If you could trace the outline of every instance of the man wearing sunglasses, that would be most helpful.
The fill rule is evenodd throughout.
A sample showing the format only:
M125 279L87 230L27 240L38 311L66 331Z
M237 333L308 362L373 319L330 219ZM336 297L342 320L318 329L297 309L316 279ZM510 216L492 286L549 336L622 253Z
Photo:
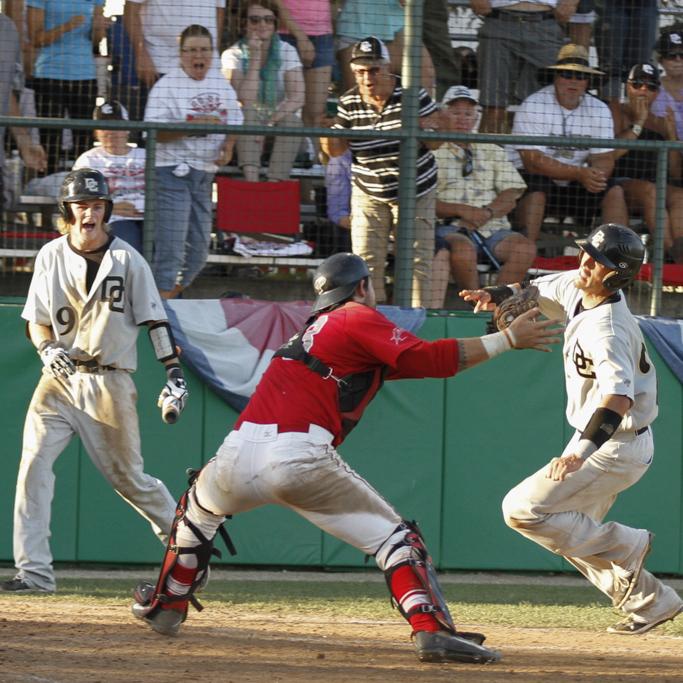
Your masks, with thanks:
M569 216L575 218L580 226L589 228L597 214L601 212L603 222L629 224L623 189L611 181L614 161L611 148L575 146L521 145L516 145L513 160L529 189L518 205L517 220L529 239L535 242L539 236L546 213L561 218ZM614 139L614 124L609 107L587 92L591 79L604 74L589 66L587 49L579 45L567 44L559 52L556 64L547 68L553 82L527 98L515 115L513 134L568 138L584 137Z
M437 241L444 240L450 253L449 266L441 263L445 255L438 253L435 261L433 277L433 307L442 307L450 269L459 288L474 289L479 288L478 259L492 256L500 270L498 276L498 285L523 281L536 253L535 244L518 232L513 232L507 217L526 188L526 184L507 158L504 150L495 144L460 142L447 142L435 152L438 168L436 213L439 220L436 231ZM470 90L463 85L449 87L442 101L442 121L445 133L471 133L476 127L478 116L478 102ZM483 244L477 245L476 238L483 240Z

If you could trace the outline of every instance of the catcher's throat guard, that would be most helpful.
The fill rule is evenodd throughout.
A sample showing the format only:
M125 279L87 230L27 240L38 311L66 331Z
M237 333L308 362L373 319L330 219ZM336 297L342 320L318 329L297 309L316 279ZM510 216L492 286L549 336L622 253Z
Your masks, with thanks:
M196 526L189 521L186 516L188 500L191 495L195 504L199 505L193 488L200 471L188 470L190 475L188 488L178 501L169 539L158 579L155 586L148 582L141 582L134 590L133 596L135 601L134 612L140 618L149 617L164 604L185 610L184 620L187 613L188 601L200 612L203 607L194 594L205 586L208 580L209 563L212 556L221 557L221 552L213 546L213 539L207 539ZM168 581L180 555L191 553L197 555L197 566L190 586L185 594L169 594L167 589ZM179 548L176 542L177 530L180 523L186 524L199 541L199 545L187 548ZM237 554L235 548L223 525L217 528L231 555Z

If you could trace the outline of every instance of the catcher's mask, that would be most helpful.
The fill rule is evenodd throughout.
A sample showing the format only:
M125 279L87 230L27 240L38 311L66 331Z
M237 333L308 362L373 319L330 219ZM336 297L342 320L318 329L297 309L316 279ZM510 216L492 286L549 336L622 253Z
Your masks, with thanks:
M351 253L337 253L326 259L316 270L313 279L313 284L317 297L313 305L312 312L315 313L346 300L352 296L359 282L370 275L366 262L360 257Z
M636 277L644 260L645 250L641 240L635 232L629 228L618 224L608 223L597 227L590 233L586 239L577 240L576 244L598 262L614 271L605 277L602 284L608 290L613 292L628 286Z
M57 205L62 218L70 224L73 220L73 214L68 204L74 202L96 200L104 200L106 204L104 223L108 222L114 206L106 179L102 173L94 169L88 168L81 168L70 173L65 177L60 190Z

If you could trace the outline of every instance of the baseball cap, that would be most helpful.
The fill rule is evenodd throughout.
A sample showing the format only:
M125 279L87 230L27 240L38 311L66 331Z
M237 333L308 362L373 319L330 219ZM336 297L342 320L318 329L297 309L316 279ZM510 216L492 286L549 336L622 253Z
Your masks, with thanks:
M659 72L657 68L651 64L647 63L640 63L642 64L637 64L632 67L628 75L628 81L640 81L650 83L659 86L660 82Z
M442 99L442 105L445 106L456 100L463 99L468 100L478 105L478 101L469 88L462 85L456 85L448 88Z
M369 62L390 62L389 52L383 41L374 36L369 36L355 43L352 48L350 63Z
M93 120L129 120L129 116L125 107L119 102L115 100L107 100L95 108L93 115Z
M683 52L683 32L674 30L668 31L662 33L657 43L656 49L660 56L665 56L671 53L678 52Z

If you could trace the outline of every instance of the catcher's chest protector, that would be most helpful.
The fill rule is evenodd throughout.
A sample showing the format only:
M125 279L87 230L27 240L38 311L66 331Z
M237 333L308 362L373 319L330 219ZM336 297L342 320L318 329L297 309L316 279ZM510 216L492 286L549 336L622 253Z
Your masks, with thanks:
M324 379L332 379L337 383L339 408L342 419L342 441L359 421L365 409L382 387L386 370L384 366L363 372L350 374L340 378L335 376L331 368L306 350L303 345L303 337L311 321L309 320L303 329L275 352L274 357L280 357L299 361Z

